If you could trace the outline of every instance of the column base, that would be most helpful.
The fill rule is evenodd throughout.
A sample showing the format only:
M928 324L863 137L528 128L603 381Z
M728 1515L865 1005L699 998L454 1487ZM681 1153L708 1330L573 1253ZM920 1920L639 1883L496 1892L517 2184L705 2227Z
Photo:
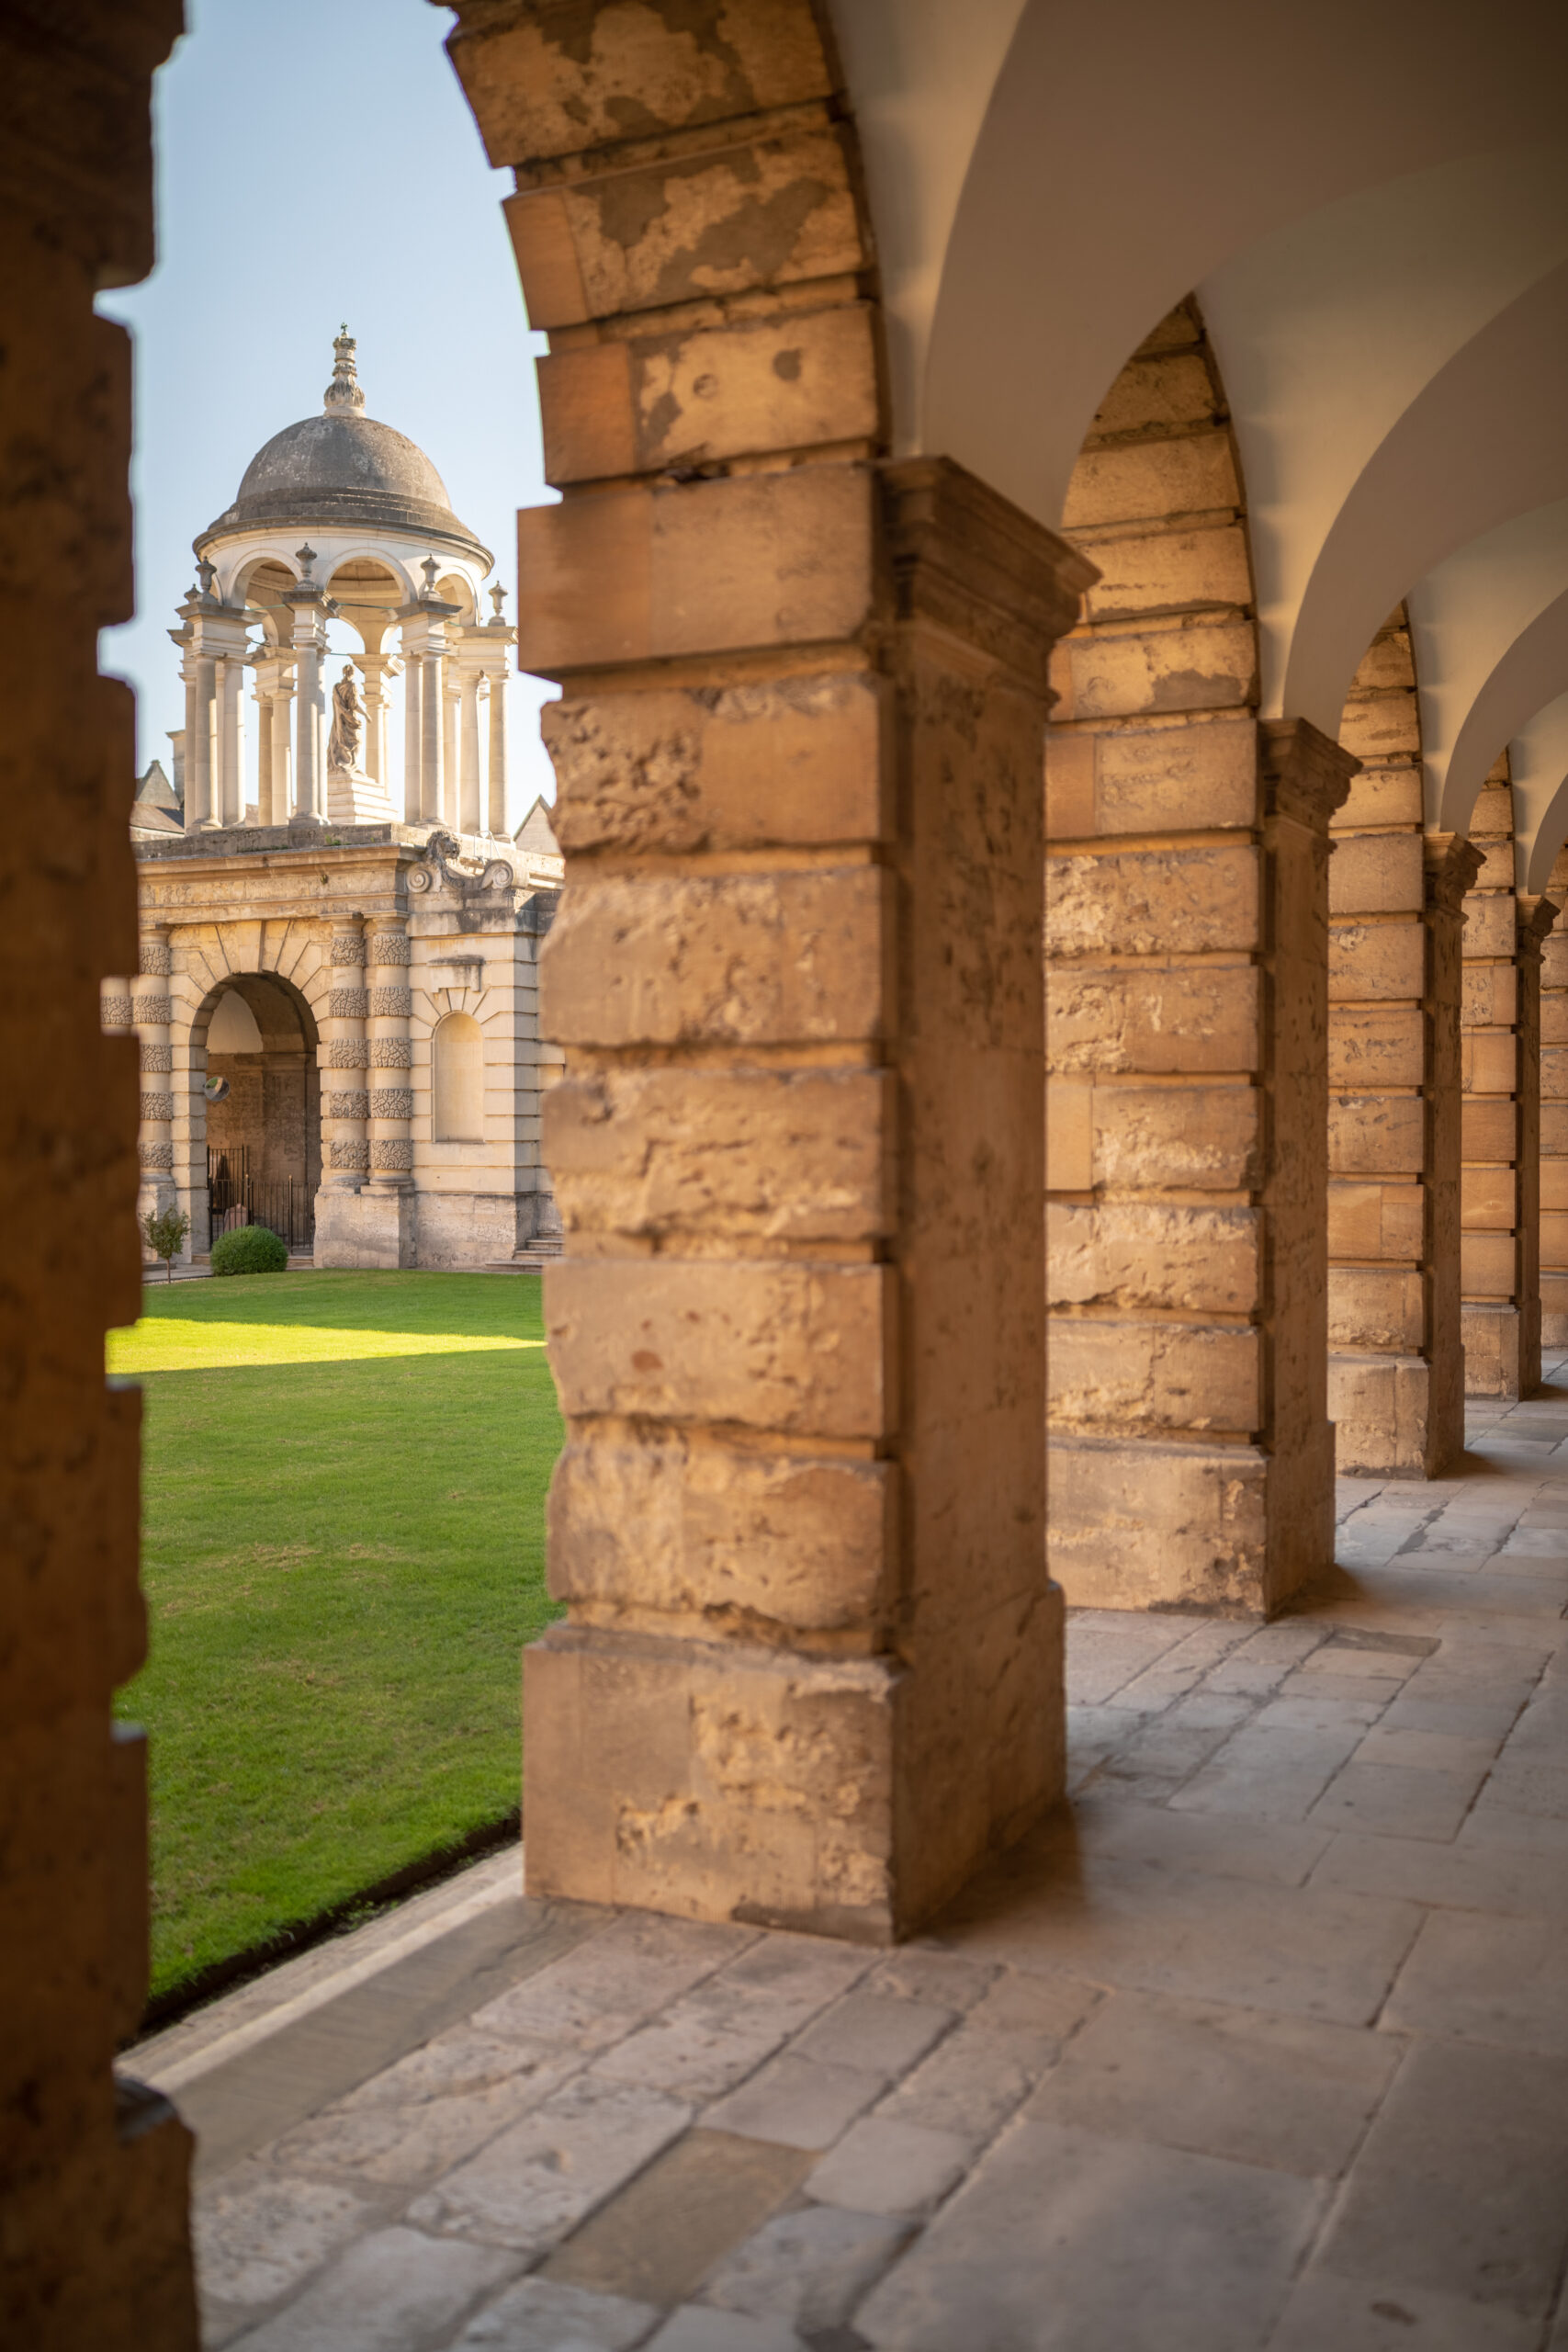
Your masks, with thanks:
M1465 1302L1461 1310L1465 1367L1465 1395L1475 1397L1517 1399L1527 1391L1521 1385L1528 1374L1526 1332L1517 1306L1507 1304L1489 1305ZM1539 1376L1527 1380L1529 1389L1539 1385Z
M1438 1367L1419 1356L1331 1351L1328 1360L1328 1405L1337 1437L1337 1468L1339 1474L1424 1478L1441 1476L1463 1452L1463 1358L1446 1379Z
M416 1193L415 1225L417 1264L423 1269L454 1269L489 1266L511 1258L517 1249L535 1237L534 1195L524 1193L451 1192L424 1189Z
M415 1263L415 1197L411 1188L378 1189L372 1184L356 1191L324 1185L317 1193L315 1205L314 1264L321 1269L396 1270L410 1268Z
M963 1691L953 1705L886 1657L820 1657L786 1650L557 1623L524 1653L525 1853L528 1894L788 1928L880 1945L915 1930L991 1855L1023 1833L1062 1793L1065 1772L1059 1704L1065 1611L1052 1590L988 1680L989 1756L976 1759L973 1742L942 1735L966 1729Z
M1054 1435L1048 1446L1049 1571L1071 1607L1173 1610L1218 1615L1268 1617L1299 1588L1326 1575L1333 1563L1333 1429L1326 1420L1313 1461L1280 1462L1252 1447Z

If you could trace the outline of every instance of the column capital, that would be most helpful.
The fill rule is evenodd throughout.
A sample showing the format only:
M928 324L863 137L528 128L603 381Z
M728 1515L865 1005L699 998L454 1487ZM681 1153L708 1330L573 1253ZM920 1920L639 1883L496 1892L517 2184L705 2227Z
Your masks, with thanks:
M882 542L896 620L927 620L965 640L1034 684L1043 684L1043 665L1051 647L1076 621L1082 594L1100 576L1094 563L963 468L946 458L921 458L884 464L876 469Z
M1544 895L1517 894L1517 934L1518 954L1539 963L1545 942L1557 920L1560 910L1556 902Z
M1305 720L1284 718L1258 721L1259 778L1265 815L1292 818L1316 830L1326 831L1329 820L1342 805L1362 763L1356 756Z
M1462 901L1484 865L1484 854L1470 838L1455 832L1429 832L1425 835L1424 847L1427 905L1429 910L1449 913L1462 912Z

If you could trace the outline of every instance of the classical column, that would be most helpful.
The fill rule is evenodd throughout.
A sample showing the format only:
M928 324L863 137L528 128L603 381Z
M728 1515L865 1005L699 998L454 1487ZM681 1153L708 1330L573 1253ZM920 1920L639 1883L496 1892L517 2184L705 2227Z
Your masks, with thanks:
M418 822L423 805L423 716L421 705L423 666L418 650L417 624L405 620L402 631L404 703L404 775L403 810L405 822Z
M172 1078L169 982L172 967L168 924L152 923L141 933L140 974L135 985L132 1015L139 1039L142 1084L140 1101L139 1159L143 1205L164 1210L175 1204Z
M1540 1385L1540 996L1542 945L1557 915L1554 901L1516 894L1511 791L1505 760L1491 773L1472 817L1472 832L1486 861L1466 900L1464 940L1461 1240L1462 1324L1467 1392L1483 1396L1518 1397Z
M489 685L489 730L485 830L498 838L509 838L507 736L507 684L510 669L507 648L515 640L515 632L505 623L502 608L506 592L498 585L490 590L493 616L481 632L486 644L484 670Z
M282 827L289 821L290 810L292 691L288 665L279 660L258 662L254 697L258 710L258 824Z
M457 832L462 829L462 790L460 766L460 720L462 692L462 668L457 649L450 646L444 668L443 700L443 821L449 831Z
M459 768L458 831L474 835L481 830L480 738L479 703L481 674L470 656L462 662L458 680L459 722L458 764Z
M215 750L217 692L217 662L212 653L197 650L192 656L193 691L187 708L187 775L191 777L192 816L187 824L202 830L218 828L221 821L216 800Z
M262 688L258 681L254 698L257 707L258 774L257 815L258 826L266 827L273 823L272 800L274 695Z
M446 820L446 786L447 772L446 758L446 715L444 687L445 634L434 623L427 630L420 658L423 673L421 695L421 819L440 823Z
M284 593L281 601L292 609L296 693L296 734L294 822L321 824L326 817L325 749L327 726L321 667L327 650L324 591L310 574L315 554L307 545L297 551L303 568L298 586Z
M366 936L368 1022L367 1041L370 1187L376 1193L408 1193L412 1187L412 1160L410 1023L412 1004L409 981L410 950L405 920L400 917L377 915L368 922Z
M490 686L486 829L497 838L509 838L507 751L507 680L503 655L501 668L488 673Z
M1341 743L1364 762L1334 823L1329 883L1329 1411L1336 1427L1337 1469L1380 1476L1437 1476L1463 1449L1463 1363L1459 1323L1459 1034L1462 899L1481 863L1480 853L1454 835L1424 836L1420 732L1408 628L1402 609L1383 629L1359 668L1341 724Z
M332 979L324 1014L320 1023L322 1110L322 1191L333 1194L359 1193L370 1169L367 1127L369 1102L366 1080L367 995L366 986L364 918L355 910L334 914L331 938ZM323 1207L330 1221L333 1204L327 1202L318 1208L318 1227L321 1227Z
M353 656L363 679L363 698L366 714L364 762L366 772L391 796L387 738L388 710L387 683L402 667L395 656L378 652L366 652Z
M217 705L218 745L218 803L224 828L242 827L245 819L243 706L244 665L242 655L229 652L219 664Z

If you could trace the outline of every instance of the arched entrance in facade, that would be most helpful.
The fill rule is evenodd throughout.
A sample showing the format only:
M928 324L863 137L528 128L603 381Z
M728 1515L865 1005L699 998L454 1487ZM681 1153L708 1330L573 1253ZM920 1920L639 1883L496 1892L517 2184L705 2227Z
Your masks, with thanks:
M209 999L192 1029L192 1120L204 1122L209 1241L230 1225L257 1221L279 1232L293 1250L308 1251L313 1239L315 1197L321 1175L321 1106L316 1024L304 996L275 974L243 974L224 981ZM193 1155L198 1171L203 1160L199 1149Z

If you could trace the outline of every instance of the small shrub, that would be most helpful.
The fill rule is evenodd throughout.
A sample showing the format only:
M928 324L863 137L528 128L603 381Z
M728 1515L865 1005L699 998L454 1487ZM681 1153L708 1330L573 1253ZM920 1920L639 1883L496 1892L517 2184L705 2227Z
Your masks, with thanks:
M160 1215L154 1210L148 1211L141 1221L141 1230L149 1247L156 1257L165 1261L168 1280L172 1283L172 1262L183 1246L191 1221L186 1214L175 1208Z
M240 1275L281 1272L287 1271L288 1251L284 1240L265 1226L254 1224L235 1228L220 1236L213 1245L209 1258L213 1275Z

